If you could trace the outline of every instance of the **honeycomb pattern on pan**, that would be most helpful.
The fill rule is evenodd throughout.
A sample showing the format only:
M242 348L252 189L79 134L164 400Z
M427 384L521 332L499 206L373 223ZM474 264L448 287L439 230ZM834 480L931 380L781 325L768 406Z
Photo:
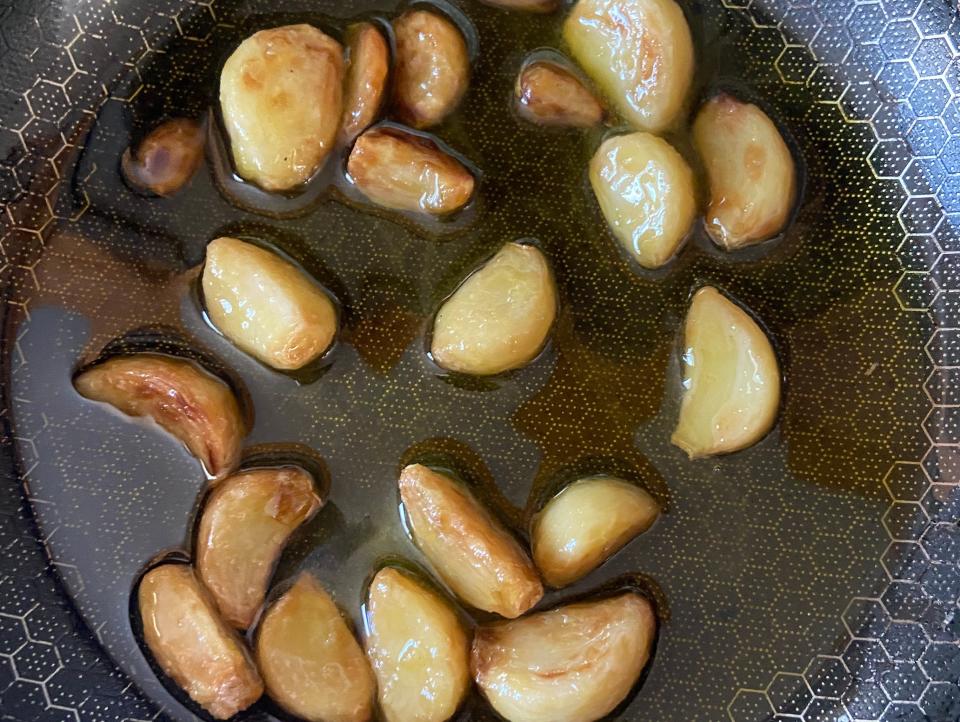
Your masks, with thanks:
M886 0L869 2L722 0L725 6L748 17L761 39L778 47L773 64L783 83L812 86L823 108L872 135L872 148L863 161L903 199L896 242L903 272L889 290L904 313L922 318L930 328L925 350L931 370L923 385L930 412L918 421L928 441L926 453L895 462L879 480L890 499L876 523L890 539L869 580L836 621L837 644L793 669L767 669L764 684L732 690L725 714L734 722L767 720L921 722L952 722L960 718L960 386L960 114L960 21L954 8L939 0ZM71 179L66 175L80 139L106 101L136 97L140 68L166 37L177 34L202 39L218 22L216 3L166 1L133 12L122 3L7 3L0 5L0 269L0 281L5 291L5 320L28 318L39 283L36 269L52 226L77 221L86 208L68 202ZM134 721L157 718L158 713L103 656L94 638L67 602L58 577L70 579L75 569L49 564L14 469L27 481L36 462L35 438L15 437L6 410L2 415L0 507L0 720ZM5 377L29 360L17 339L12 339L3 359Z

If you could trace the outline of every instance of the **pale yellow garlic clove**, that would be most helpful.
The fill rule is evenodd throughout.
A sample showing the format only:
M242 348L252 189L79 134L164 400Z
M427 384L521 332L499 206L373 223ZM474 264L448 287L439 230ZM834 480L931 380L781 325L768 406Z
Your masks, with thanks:
M683 344L683 395L678 424L671 441L694 458L732 452L751 446L768 433L776 420L780 397L780 373L775 352L765 332L748 313L713 287L706 286L696 292L686 316Z
M233 470L239 461L242 440L246 433L246 425L236 398L226 383L187 360L149 353L117 356L84 371L75 378L74 384L79 393L89 399L110 404L128 416L150 418L185 445L202 463L207 474L215 478L221 478Z
M707 231L717 244L729 250L745 247L768 239L780 232L786 225L796 197L795 165L791 152L773 121L758 106L742 102L727 94L721 94L706 102L699 112L693 127L694 142L705 166L710 188L710 201L705 216Z
M220 77L220 100L223 119L229 138L236 171L245 179L271 191L289 190L305 182L322 166L333 147L342 113L343 58L340 43L307 23L262 30L244 40L226 61Z
M279 467L247 470L234 475L221 482L211 493L204 506L198 528L195 551L197 572L216 603L223 618L238 629L248 629L262 605L275 565L290 535L319 509L322 502L316 494L312 477L302 469L294 467Z
M137 189L160 196L168 196L174 194L190 181L204 159L204 136L202 126L195 121L184 118L175 118L161 124L152 130L135 150L127 149L122 158L122 171L128 182Z
M417 128L425 128L439 123L456 108L467 89L470 77L470 64L466 42L461 31L452 21L438 13L420 9L412 9L400 16L393 24L396 47L395 66L393 85L393 105L398 117L405 123Z
M543 588L532 562L516 540L461 484L446 475L419 464L404 467L399 482L401 499L409 528L415 542L441 578L459 598L474 607L510 618L517 617L535 605L542 598Z
M373 23L363 22L349 27L347 34L348 60L345 83L344 110L340 133L343 142L350 143L364 130L375 121L384 101L390 63L390 50L386 39Z
M645 268L656 269L671 260L687 237L696 215L696 198L693 174L683 157L667 141L647 133L638 132L609 138L600 146L590 162L589 174L592 187L604 216L613 234L630 256Z
M512 621L481 626L475 634L472 653L472 667L475 680L486 698L497 712L511 722L592 722L606 716L627 696L636 683L649 658L656 631L656 620L651 604L639 594L629 592L607 599L567 605Z
M674 0L578 0L565 22L563 34L573 56L598 85L623 117L640 131L659 132L671 125L682 112L690 88L694 66L694 54L691 34L682 10Z
M283 370L298 370L323 355L335 340L338 324L336 307L328 294L298 267L274 253L251 243L228 237L221 237L208 244L202 282L205 305L210 319L221 332L243 350L271 367Z
M154 658L164 672L196 702L217 719L226 719L247 708L259 699L263 691L263 684L240 638L218 616L213 604L188 565L168 563L156 567L143 576L138 589L138 603L145 641Z
M586 128L597 125L602 122L604 115L603 107L590 90L569 70L558 63L545 60L536 60L524 65L518 77L515 92L517 107L521 116L537 124L549 126L566 126Z
M258 628L256 640L256 659L269 696L287 712L308 722L365 722L372 718L375 682L364 654L345 620L329 595L309 574L303 574L281 598L266 610Z
M461 621L446 600L407 573L391 567L385 567L376 574L368 591L366 609L366 651L378 681L380 710L387 722L444 722L452 717L463 700L470 685L469 658L469 638Z
M545 580L553 587L562 587L577 581L598 566L632 539L649 528L659 515L659 508L655 500L642 488L625 480L607 476L595 476L581 479L567 486L549 501L536 517L533 524L532 541L533 558Z
M431 356L436 364L447 370L472 375L492 375L522 367L534 359L544 347L556 317L558 302L553 273L547 260L540 250L529 244L507 243L493 257L467 277L449 298L441 306L434 321L431 343Z
M460 161L444 151L431 139L391 126L379 126L366 131L356 141L348 159L347 172L350 181L370 200L378 205L395 210L443 215L457 211L469 202L474 192L475 182L473 175Z
M486 4L510 10L514 10L535 13L549 13L555 11L559 6L559 0L480 0Z

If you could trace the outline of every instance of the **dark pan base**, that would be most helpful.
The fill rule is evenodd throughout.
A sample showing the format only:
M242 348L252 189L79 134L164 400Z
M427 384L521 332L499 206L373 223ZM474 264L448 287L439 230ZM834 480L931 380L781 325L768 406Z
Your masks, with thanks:
M238 372L252 395L258 419L249 443L296 442L322 454L332 478L332 501L284 555L278 581L305 567L315 571L356 619L364 580L375 561L393 553L419 559L399 529L394 483L401 458L453 459L486 492L496 479L500 512L521 527L542 490L571 473L616 472L641 479L668 509L655 528L569 592L576 595L626 573L641 573L664 602L655 663L617 719L698 722L867 720L955 722L960 716L960 415L960 286L953 254L960 252L960 20L943 0L779 2L702 0L685 5L702 48L702 88L744 77L791 130L806 165L805 202L786 238L742 255L722 256L700 233L666 274L640 275L619 257L590 198L584 168L596 138L535 130L508 113L508 93L525 51L555 42L556 19L514 17L473 2L463 4L481 33L476 92L437 134L483 169L482 204L467 225L433 231L330 199L304 218L276 221L233 210L203 171L184 193L166 202L142 198L124 188L117 169L123 149L165 115L204 113L225 51L249 30L278 19L277 9L354 15L332 2L67 3L16 1L0 8L0 278L5 293L0 515L0 720L102 722L193 716L156 678L135 640L127 603L137 573L157 552L184 544L201 481L199 467L171 441L77 398L69 374L114 337L148 324L190 336ZM783 414L775 432L753 449L718 460L689 463L667 442L676 410L675 336L689 292L704 281L721 285L769 327L787 372ZM324 375L303 386L248 359L205 326L186 272L201 260L205 242L221 232L256 235L283 248L337 294L344 307L345 335ZM554 261L565 305L549 349L530 367L478 389L437 378L422 355L422 325L464 272L506 240L536 237ZM491 719L474 700L457 719ZM244 718L268 719L266 704Z

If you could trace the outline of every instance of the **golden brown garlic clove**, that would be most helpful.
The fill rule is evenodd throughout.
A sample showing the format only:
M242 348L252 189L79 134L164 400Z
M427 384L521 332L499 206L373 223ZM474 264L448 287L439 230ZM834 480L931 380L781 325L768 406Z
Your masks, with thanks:
M603 107L590 90L568 69L556 62L545 60L535 60L524 65L519 74L515 89L515 96L519 113L526 119L538 124L550 126L566 126L586 128L600 124L604 116Z
M474 678L486 698L498 713L511 722L592 722L606 716L625 698L636 683L649 657L656 630L656 619L650 603L640 595L630 592L607 599L567 605L512 621L483 625L476 632L473 643L472 664Z
M209 477L221 478L232 471L238 464L242 440L246 433L246 425L236 398L226 383L187 360L149 353L113 357L90 368L75 377L74 384L79 393L87 398L112 405L124 414L135 417L148 417L179 440L200 460Z
M543 587L528 556L511 534L460 484L446 475L419 464L404 467L399 480L401 500L413 539L441 578L457 596L474 607L510 618L517 617L535 605L542 597Z
M375 681L364 654L332 598L310 575L304 573L284 595L266 610L258 629L256 641L256 658L268 693L273 700L289 713L309 722L365 722L372 718Z
M532 534L532 548L534 561L548 584L558 588L575 582L593 570L637 535L647 530L659 515L659 508L655 500L642 488L625 480L607 476L595 476L578 480L567 486L549 501L534 519Z
M383 34L373 23L363 22L351 26L347 33L348 60L346 73L343 116L340 132L343 142L348 144L375 121L383 104L389 71L390 51L387 41Z
M348 159L347 172L350 180L372 202L390 209L439 215L449 214L465 206L473 195L475 181L471 172L461 163L428 138L391 126L381 126L365 131L356 141Z
M262 30L245 39L225 62L220 79L220 103L237 174L269 191L289 190L304 183L322 166L333 146L342 114L343 59L341 44L307 23Z
M466 42L460 29L449 19L435 12L413 9L404 13L393 24L396 46L395 69L393 83L393 105L398 116L403 122L416 128L424 128L438 124L457 106L467 89L470 77L470 64Z
M168 196L174 194L190 181L202 162L204 155L204 136L202 126L192 119L177 118L166 121L152 130L133 152L129 147L124 153L121 163L123 174L127 181L138 190L161 196Z
M444 722L452 717L463 700L470 685L468 634L456 613L440 595L404 572L391 567L385 567L376 574L368 591L366 609L366 652L378 681L380 708L387 722Z
M277 254L253 244L229 237L221 237L208 244L202 282L206 310L214 325L241 349L274 368L284 370L296 370L321 357L335 341L338 323L336 307L327 293L300 269Z
M706 168L710 189L710 201L705 217L707 231L715 242L729 251L767 240L781 231L786 224L795 201L795 169L793 157L776 125L760 108L722 93L706 102L699 112L693 127L693 140Z
M638 132L612 137L601 144L590 163L589 174L592 187L604 216L613 234L627 252L644 268L655 269L671 260L684 242L696 216L696 198L693 174L683 157L665 140L647 133Z
M200 519L196 540L196 565L199 576L215 601L224 620L240 630L249 628L262 604L277 561L290 535L302 524L312 517L323 503L316 493L311 475L296 466L246 470L227 478L214 489L205 504Z
M659 132L669 127L682 111L692 79L694 56L691 34L682 10L674 0L579 0L565 21L564 36L573 56L605 94L623 117L639 130Z
M263 691L263 684L240 638L219 618L213 605L188 565L168 563L156 567L143 576L138 589L138 603L145 641L157 663L191 698L217 719L227 719L250 706L259 699Z
M467 277L440 308L434 321L431 343L431 356L438 365L450 371L475 375L491 375L522 367L535 358L544 347L556 317L558 302L553 275L547 259L539 249L529 244L507 243L493 257Z
M751 446L767 434L776 420L780 396L780 374L775 352L764 331L748 313L713 287L705 286L695 293L685 320L683 345L684 389L678 424L671 441L694 458L732 452Z

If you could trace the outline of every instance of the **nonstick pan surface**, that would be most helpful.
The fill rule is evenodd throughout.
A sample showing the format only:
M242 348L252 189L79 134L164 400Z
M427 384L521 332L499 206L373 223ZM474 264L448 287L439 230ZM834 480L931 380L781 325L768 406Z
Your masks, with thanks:
M0 275L4 333L0 513L0 718L14 720L188 720L195 714L154 672L138 643L129 600L138 573L159 551L185 546L203 475L172 440L81 400L70 384L71 373L113 340L175 351L187 346L219 359L248 390L257 415L249 442L283 456L311 449L323 457L332 482L331 502L285 553L276 579L312 569L357 621L364 584L376 561L393 554L420 560L399 526L394 480L402 462L417 455L456 465L522 533L534 504L555 484L580 472L615 472L643 483L666 509L654 528L571 591L548 596L548 603L632 576L655 596L662 620L650 673L615 719L690 722L786 720L957 721L960 713L960 235L960 19L943 0L689 0L683 4L699 47L698 93L729 86L760 99L790 134L804 166L803 201L787 236L754 252L724 257L699 234L666 273L640 274L616 252L589 192L584 168L601 135L539 131L510 114L509 99L517 69L529 50L558 44L559 17L516 16L469 0L455 3L475 24L479 49L472 91L439 135L481 168L481 202L460 223L427 227L358 209L348 199L328 197L306 215L281 221L236 209L218 192L207 169L172 200L143 199L124 186L118 171L122 151L165 116L206 114L222 61L241 38L258 28L299 19L334 28L358 14L394 14L396 3L326 1L80 2L14 0L0 3ZM778 427L758 446L727 457L690 463L668 440L677 411L677 334L690 292L705 281L724 288L764 320L785 368L786 391ZM207 241L223 233L251 236L280 247L316 275L344 304L344 335L328 369L309 384L266 370L215 334L204 322L193 282ZM489 386L463 385L438 377L424 360L422 333L430 315L462 275L506 240L535 238L554 261L564 305L551 346L531 367ZM493 719L473 700L457 719ZM242 719L267 720L273 710L260 704Z

